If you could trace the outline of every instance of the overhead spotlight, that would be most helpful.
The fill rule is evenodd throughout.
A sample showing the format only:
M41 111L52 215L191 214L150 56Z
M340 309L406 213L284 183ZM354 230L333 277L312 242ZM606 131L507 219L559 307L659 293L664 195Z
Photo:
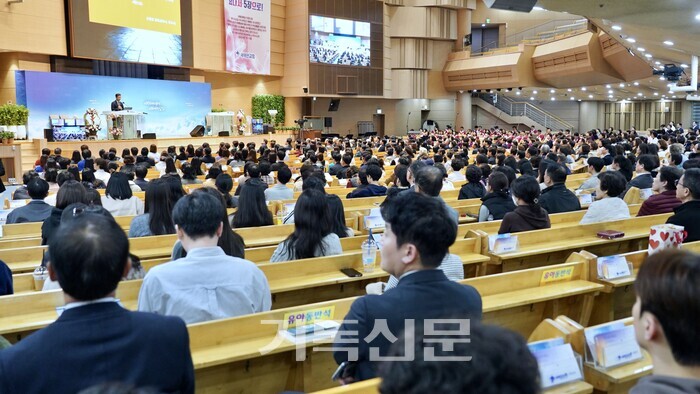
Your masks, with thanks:
M625 84L624 83L620 83L619 86L621 88L625 87Z
M583 91L586 91L588 89L585 87L581 87L582 92Z
M570 97L571 102L572 101L576 99L574 97Z
M552 93L555 93L555 89L551 89L550 92L550 93L554 94Z
M592 93L591 95L590 93L588 97L592 99L593 97Z
M506 87L505 92L509 92L512 91L512 88L507 88Z
M530 97L531 102L532 101L536 99L534 97Z
M695 19L700 21L700 14L696 14Z
M572 92L572 89L570 88L567 89L568 92Z
M481 27L485 27L486 25L487 24L483 23L482 22Z
M521 93L522 92L518 91L517 90L516 95L521 95Z
M668 40L663 42L665 44L663 45L672 46L674 45L674 42Z
M660 65L662 64L658 61L655 61L655 65Z
M658 92L654 92L653 94L654 96L658 96Z
M636 40L634 38L630 37L629 36L626 40L627 42L632 43L636 43Z
M637 93L637 96L643 96L643 93L639 92L641 93Z
M639 82L634 82L633 84L634 86L638 86L639 84Z
M680 66L683 68L688 68L688 65L686 64L681 64Z
M645 52L645 48L641 47L639 47L636 49L640 52Z
M648 58L651 58L652 56L652 55L648 53L647 52L644 56Z
M613 90L609 90L608 93L611 94L613 93Z
M462 94L465 92L463 90L459 90L459 93Z
M537 90L533 90L532 94L536 94L539 92Z
M555 97L551 97L551 101L555 101L556 100Z
M605 87L608 89L612 88L611 87L610 83L609 85L608 83Z
M622 30L621 26L617 25L615 25L611 26L612 29L616 31L618 31Z

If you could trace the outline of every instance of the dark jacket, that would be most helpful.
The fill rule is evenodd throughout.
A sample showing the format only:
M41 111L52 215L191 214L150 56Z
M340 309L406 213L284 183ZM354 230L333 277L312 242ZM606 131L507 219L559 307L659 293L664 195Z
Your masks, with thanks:
M14 209L7 215L7 224L34 222L43 222L51 214L53 207L42 200L31 200L26 206Z
M576 211L581 209L579 198L574 193L567 189L564 183L558 183L544 189L541 194L539 201L540 205L550 214L554 214L558 213Z
M44 220L41 231L42 233L42 245L47 245L53 235L60 225L61 221L61 217L63 210L58 208L54 207L51 212L50 216Z
M474 183L467 183L462 186L459 191L458 200L467 199L483 198L486 194L486 190L484 186L479 181Z
M140 189L145 192L149 185L149 181L148 181L145 179L134 178L134 182Z
M538 174L533 169L532 165L528 159L522 159L517 162L517 164L519 172L523 175L528 175L532 176L536 178Z
M609 154L606 155L602 157L605 166L608 166L612 164L614 160L613 156Z
M650 375L640 379L638 383L630 390L630 394L695 394L700 393L700 379L694 379L682 378L660 375Z
M676 190L669 190L658 194L650 196L641 206L637 216L643 216L660 214L673 212L675 208L676 208L682 204L682 202L676 198Z
M1 158L0 160L0 177L4 176L5 174L5 169ZM6 189L6 188L3 183L2 179L0 179L0 193L3 193Z
M280 161L273 163L271 166L271 171L279 171L279 169L283 167L287 167L287 164L283 162L278 162Z
M9 267L0 259L0 296L13 294L13 280L12 273Z
M529 207L531 206L518 206L515 210L506 214L502 222L498 232L499 234L514 233L533 230L546 229L551 227L549 217L547 212L539 206Z
M507 192L497 192L493 193L487 193L482 199L482 205L486 206L490 214L494 218L491 220L500 220L504 218L505 214L514 210L516 206Z
M629 181L627 186L625 190L621 196L618 197L623 198L631 187L635 187L641 190L646 189L652 188L653 182L653 178L651 174L642 174L636 177Z
M337 176L337 173L342 169L343 169L342 165L338 163L334 163L329 166L328 174L332 176Z
M355 198L364 197L381 196L386 195L387 189L386 187L378 185L369 184L367 185L362 185L357 188L348 194L346 198Z
M668 219L666 223L683 226L687 233L687 237L684 242L692 242L700 240L700 200L694 200L692 201L686 202L674 209L675 214Z
M380 356L386 356L392 344L384 335L379 335L368 343L364 339L379 326L377 320L382 319L386 321L385 325L393 335L399 336L404 330L407 319L414 319L415 328L423 328L425 319L437 319L444 318L481 320L482 312L482 303L481 296L473 287L450 281L441 270L420 270L400 279L398 285L382 295L369 295L358 298L352 305L339 331L349 333L353 331L358 335L343 335L344 343L336 342L334 346L334 358L338 364L348 360L349 352L341 349L346 348L354 348L358 350L358 357L354 377L359 380L375 378L377 365L369 360L371 348L378 348ZM356 338L354 343L346 340L350 338Z
M76 393L91 386L107 382L123 382L133 384L138 387L152 387L159 392L194 393L194 372L190 353L188 332L185 324L180 318L160 316L153 314L128 311L114 302L92 304L66 310L55 322L20 341L15 345L0 352L0 391L4 394L23 393Z

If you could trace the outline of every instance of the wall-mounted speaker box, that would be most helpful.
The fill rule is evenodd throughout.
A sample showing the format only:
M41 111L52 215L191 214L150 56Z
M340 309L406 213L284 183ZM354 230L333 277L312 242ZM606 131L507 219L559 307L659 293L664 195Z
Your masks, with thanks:
M333 121L332 123L333 118L331 117L324 117L324 127L329 128L333 127L332 125Z
M221 137L226 137L230 136L230 132L228 131L219 131L218 136Z
M538 0L484 0L484 3L490 8L507 10L528 13L532 11Z
M142 139L156 139L156 133L145 133L142 135Z
M196 125L190 133L190 136L195 137L203 137L204 135L205 128L201 125Z
M328 110L329 112L338 111L340 100L341 99L331 99Z

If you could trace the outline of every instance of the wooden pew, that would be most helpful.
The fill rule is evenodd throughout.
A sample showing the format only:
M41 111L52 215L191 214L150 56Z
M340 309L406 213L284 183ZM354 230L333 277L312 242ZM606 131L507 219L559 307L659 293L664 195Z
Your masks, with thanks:
M552 319L548 318L542 321L535 329L528 339L529 343L558 338L562 338L565 343L570 343L572 339L571 332L560 323ZM543 391L543 394L566 393L586 394L593 392L593 386L585 381L577 381L553 387Z
M650 226L665 223L670 214L661 214L608 222L524 232L517 234L519 242L519 249L515 252L500 254L486 252L491 258L489 272L506 272L526 268L560 263L566 260L571 253L584 249L600 255L610 255L639 250L647 247ZM615 230L625 232L625 237L610 240L597 237L597 233L606 230ZM488 245L486 241L482 241L482 245Z
M636 294L634 290L634 283L638 271L644 261L648 256L647 249L621 254L632 266L632 276L609 280L597 277L597 259L600 257L585 250L580 252L574 253L569 257L568 262L586 261L589 266L589 275L592 280L605 286L596 300L596 304L591 319L591 324L595 325L630 317L631 313L632 307L636 300ZM700 241L683 244L682 248L696 253L700 253Z
M331 388L314 392L314 394L374 394L379 393L379 387L381 383L381 379L379 378L372 379L358 382L347 385Z
M587 382L593 385L596 392L611 393L628 393L631 388L637 383L640 378L651 374L653 370L653 366L651 357L648 352L642 349L643 358L641 360L604 371L596 368L587 363L584 363L584 377ZM571 332L572 338L571 342L575 352L581 354L585 354L585 340L583 332L585 326L565 316L558 316L555 320ZM630 325L633 323L631 318L623 319L624 325Z
M340 320L346 315L354 298L347 298L338 300L272 311L259 314L196 324L188 326L198 391L245 392L253 383L258 392L277 392L285 390L312 391L328 388L336 384L329 379L336 366L329 351L311 352L310 348L322 346L324 342L298 345L303 356L297 361L296 354L297 346L284 340L269 353L261 355L260 349L272 343L277 335L278 325L262 322L281 321L285 313L334 306L334 320ZM484 322L491 324L507 321L522 330L533 330L542 319L543 311L550 315L563 307L572 311L584 309L591 302L571 303L571 297L593 297L602 286L582 279L577 279L564 283L539 286L539 269L493 276L491 282L481 278L465 280L461 283L473 284L483 295ZM561 266L570 267L576 271L576 278L588 273L584 263ZM521 283L523 279L527 282L514 289L512 283ZM536 282L525 277L537 277ZM511 322L522 319L523 323ZM548 303L554 307L543 307Z

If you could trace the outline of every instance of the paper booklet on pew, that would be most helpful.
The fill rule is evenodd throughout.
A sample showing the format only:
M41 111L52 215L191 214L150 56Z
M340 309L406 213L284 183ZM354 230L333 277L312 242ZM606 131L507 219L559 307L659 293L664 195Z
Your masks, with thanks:
M624 256L617 255L615 256L602 257L597 259L597 268L598 278L610 280L625 277L631 276L632 272L631 264L627 262Z
M578 196L579 200L581 206L585 206L590 205L593 203L593 199L592 194L582 194Z
M565 343L563 338L557 338L549 340L540 341L528 344L529 350L537 360L542 388L546 389L563 384L575 381L583 380L581 360L581 356L577 355L569 343Z
M379 208L373 208L368 215L364 217L365 227L367 229L384 229L386 224L382 216Z
M584 330L584 334L586 342L586 363L593 364L595 368L604 369L615 367L636 361L642 358L641 350L636 340L633 325L625 326L623 322L619 321L588 328Z
M500 234L496 235L489 235L489 251L498 254L516 252L519 246L518 241L518 236L510 234Z
M653 195L653 191L651 188L648 188L644 189L640 189L640 196L641 200L646 200Z

